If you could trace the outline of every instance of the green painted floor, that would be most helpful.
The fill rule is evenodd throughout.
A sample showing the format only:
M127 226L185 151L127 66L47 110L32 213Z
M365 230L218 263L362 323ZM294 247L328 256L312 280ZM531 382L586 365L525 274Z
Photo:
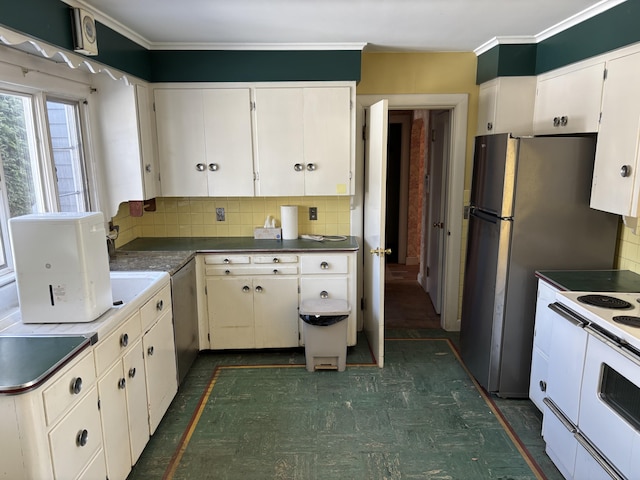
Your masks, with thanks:
M346 372L325 371L310 373L304 369L304 350L224 352L201 352L167 413L130 475L130 479L174 478L179 479L384 479L488 479L517 480L541 478L562 479L546 455L540 433L541 415L529 400L484 399L458 360L449 342L427 338L451 339L451 345L457 344L457 335L438 330L386 330L385 369L371 366L372 358L364 337L360 338L356 347L349 348Z

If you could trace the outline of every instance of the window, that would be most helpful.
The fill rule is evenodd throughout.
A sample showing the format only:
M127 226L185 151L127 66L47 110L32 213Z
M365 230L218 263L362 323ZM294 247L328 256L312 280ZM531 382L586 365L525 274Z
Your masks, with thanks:
M44 96L41 92L20 92L0 90L0 276L13 272L8 229L8 219L17 216L48 211L78 212L90 210L90 204L82 138L80 102Z

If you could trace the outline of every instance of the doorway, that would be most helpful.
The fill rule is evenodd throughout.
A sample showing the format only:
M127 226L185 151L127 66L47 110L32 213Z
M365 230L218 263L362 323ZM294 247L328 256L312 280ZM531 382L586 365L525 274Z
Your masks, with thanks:
M365 111L368 107L382 100L386 101L391 110L430 110L437 109L450 111L450 148L448 157L446 185L444 190L445 200L444 236L446 253L443 263L442 283L443 293L441 320L441 328L452 331L459 330L459 299L460 265L462 237L463 194L466 157L468 94L411 94L409 95L365 95L357 96L356 121L356 129L361 132L364 125ZM363 245L364 226L366 221L364 207L365 190L364 183L357 180L354 184L355 195L352 200L351 217L352 235L357 236ZM356 142L356 168L355 179L365 179L364 156L364 143ZM359 295L366 309L367 300L362 295L367 280L359 269L359 276L362 280L359 286ZM360 249L358 266L363 265L363 256L370 254ZM364 323L365 331L367 326L367 315L361 312L360 321Z

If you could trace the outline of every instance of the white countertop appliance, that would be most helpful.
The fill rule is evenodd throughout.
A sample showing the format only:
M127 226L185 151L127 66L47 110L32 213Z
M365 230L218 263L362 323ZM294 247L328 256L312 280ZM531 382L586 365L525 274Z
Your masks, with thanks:
M14 259L19 302L23 323L72 323L93 321L110 308L113 304L103 214L99 212L87 213L55 213L33 214L9 219L9 227Z

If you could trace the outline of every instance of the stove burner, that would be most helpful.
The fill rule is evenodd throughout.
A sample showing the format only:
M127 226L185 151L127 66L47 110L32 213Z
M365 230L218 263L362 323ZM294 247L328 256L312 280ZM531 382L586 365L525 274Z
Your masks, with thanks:
M578 297L577 300L583 303L594 306L607 308L612 309L627 309L633 307L630 303L624 300L617 298L609 296L603 295L595 295L591 294Z
M634 316L614 316L613 319L616 322L625 325L633 327L640 327L640 317Z

